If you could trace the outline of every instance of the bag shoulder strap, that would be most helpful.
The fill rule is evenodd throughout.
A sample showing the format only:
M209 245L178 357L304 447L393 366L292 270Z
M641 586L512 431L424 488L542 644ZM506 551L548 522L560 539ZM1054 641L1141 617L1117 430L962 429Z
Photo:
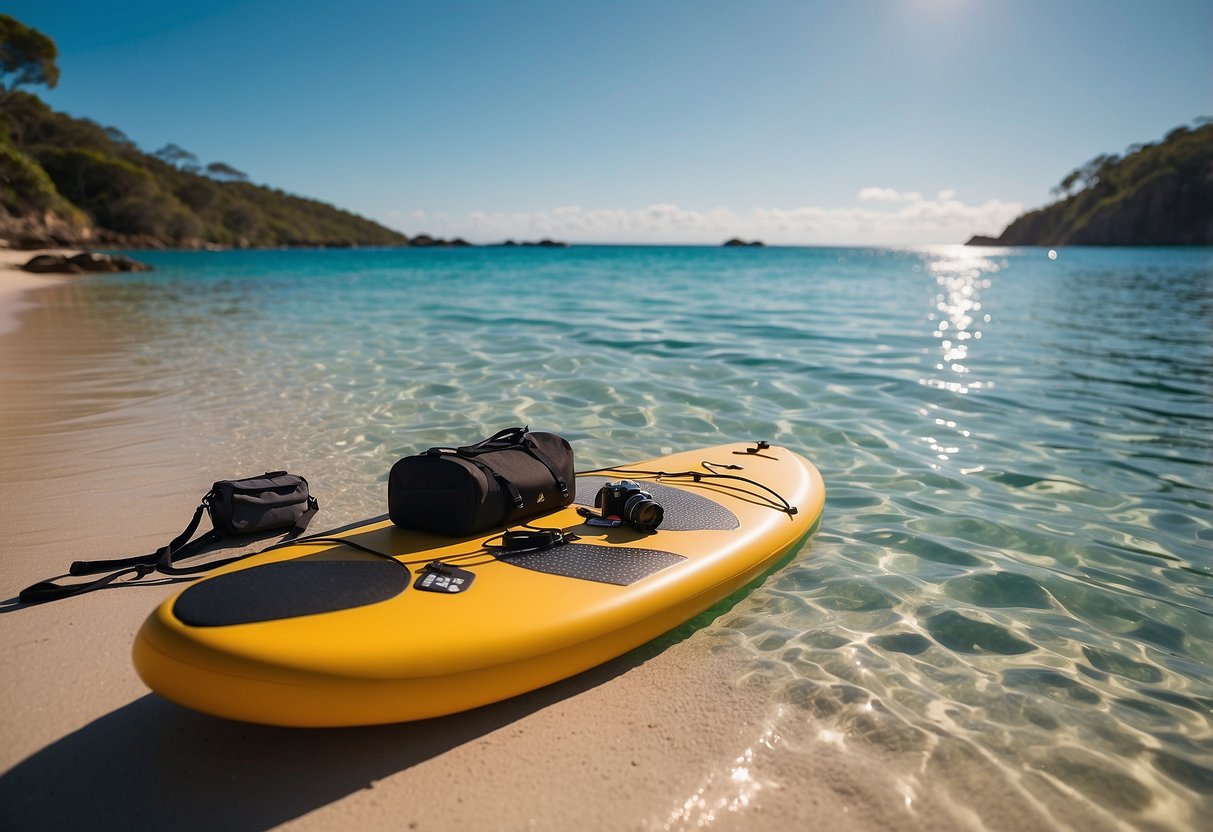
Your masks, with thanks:
M129 574L135 581L155 572L171 576L193 575L235 562L257 553L245 553L224 559L186 567L175 566L175 562L195 554L223 538L222 531L213 528L193 541L188 541L196 531L207 502L205 498L185 530L167 545L150 554L131 558L96 561L80 561L73 563L69 574L77 576L115 569L112 573L94 581L77 584L60 584L50 580L38 582L22 590L18 597L22 603L37 604L74 596L100 589ZM301 516L284 541L280 541L279 545L302 534L319 509L318 501L309 495L307 509Z
M488 465L473 457L464 457L464 461L476 466L492 479L495 479L506 492L515 510L520 509L524 506L524 499L518 488L511 480ZM506 518L509 517L510 512L508 508Z
M512 449L516 449L526 453L541 463L548 469L562 496L567 498L569 494L568 484L559 467L541 450L529 431L529 426L503 429L483 441L471 445L455 447L434 447L427 450L425 455L434 456L456 456L470 463L475 464L500 482L506 487L516 507L521 508L523 504L522 498L516 487L506 478L487 465L478 461L476 457L487 452Z
M136 573L141 577L149 571L155 570L153 565L141 564L133 568L118 571L97 580L85 583L68 585L58 584L50 580L38 582L22 590L18 595L20 602L28 604L37 604L74 596L102 588L128 573Z
M542 451L528 432L520 447L526 452L540 462L548 469L563 497L567 498L569 494L568 487L563 475L556 464Z
M514 427L501 430L486 439L471 445L462 446L452 449L442 448L436 450L445 451L453 451L462 456L472 456L488 452L521 446L529 431L529 427Z
M22 590L19 594L19 600L24 603L42 603L82 594L105 587L121 577L131 574L137 580L158 570L162 564L170 564L174 558L188 557L223 537L214 527L196 540L189 542L197 530L203 513L208 506L212 491L200 503L186 528L167 545L150 554L127 558L92 561L76 561L71 564L68 575L79 576L115 570L108 575L93 581L76 584L59 584L52 580L41 581Z
M146 564L154 565L159 561L161 551L165 548L178 552L180 557L188 556L182 552L185 545L195 533L200 523L203 512L207 508L211 494L208 494L197 508L191 520L183 532L173 539L168 545L150 554L127 558L91 561L75 561L70 565L69 574L73 576L80 576ZM200 546L191 546L191 548L203 548ZM200 538L195 544L204 540Z

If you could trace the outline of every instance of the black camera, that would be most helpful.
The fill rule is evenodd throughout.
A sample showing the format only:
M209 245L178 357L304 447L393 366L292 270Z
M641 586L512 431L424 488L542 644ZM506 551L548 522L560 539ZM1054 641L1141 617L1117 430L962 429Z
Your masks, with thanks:
M664 516L664 510L653 498L651 494L642 490L636 482L627 479L603 485L595 497L595 507L601 509L604 518L617 517L643 531L649 532L655 530L660 524Z

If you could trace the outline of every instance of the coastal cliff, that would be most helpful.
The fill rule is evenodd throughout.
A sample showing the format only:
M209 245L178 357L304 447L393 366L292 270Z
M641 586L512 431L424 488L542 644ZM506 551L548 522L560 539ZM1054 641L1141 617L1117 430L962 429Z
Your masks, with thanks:
M1065 197L1049 206L1026 213L1015 220L998 237L976 236L967 241L969 245L1213 245L1213 123L1205 122L1193 128L1181 126L1170 132L1161 143L1131 146L1125 156L1101 155L1067 175L1053 191Z

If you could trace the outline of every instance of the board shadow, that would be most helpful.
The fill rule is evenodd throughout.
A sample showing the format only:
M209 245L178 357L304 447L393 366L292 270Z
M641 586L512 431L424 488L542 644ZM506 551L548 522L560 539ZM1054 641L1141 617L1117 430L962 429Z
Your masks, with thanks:
M748 584L675 629L615 659L570 678L508 700L450 716L395 725L323 729L284 728L236 722L196 713L150 693L54 742L0 776L0 800L7 828L51 830L161 828L265 830L302 816L564 700L600 686L649 661L726 613L768 576L796 556L797 545Z
M455 715L403 724L347 728L283 728L242 723L196 713L150 693L54 742L0 776L0 806L4 806L5 828L50 830L199 828L240 831L268 829L302 816L561 701L603 684L644 662L653 653L636 651L613 661L531 693Z

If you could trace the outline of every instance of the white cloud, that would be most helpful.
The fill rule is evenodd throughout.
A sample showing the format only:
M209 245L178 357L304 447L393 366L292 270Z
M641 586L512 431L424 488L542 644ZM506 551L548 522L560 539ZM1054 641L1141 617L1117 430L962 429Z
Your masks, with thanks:
M403 216L425 221L426 228L400 222L400 213L390 219L407 233L426 232L444 237L462 237L475 242L499 242L506 239L535 240L546 237L581 243L696 243L717 244L729 238L759 239L770 244L801 245L857 244L864 245L949 243L963 242L974 234L995 235L1023 211L1022 203L991 200L977 206L964 203L952 189L941 190L934 199L924 199L921 194L868 186L857 194L862 205L833 207L803 206L790 208L758 207L742 213L724 206L704 210L685 208L675 203L655 203L639 208L585 208L571 204L541 211L515 212L474 211L462 217L422 212L401 212Z
M917 192L899 192L894 189L885 187L869 186L861 189L858 193L858 200L866 202L909 202L921 200L923 196Z

